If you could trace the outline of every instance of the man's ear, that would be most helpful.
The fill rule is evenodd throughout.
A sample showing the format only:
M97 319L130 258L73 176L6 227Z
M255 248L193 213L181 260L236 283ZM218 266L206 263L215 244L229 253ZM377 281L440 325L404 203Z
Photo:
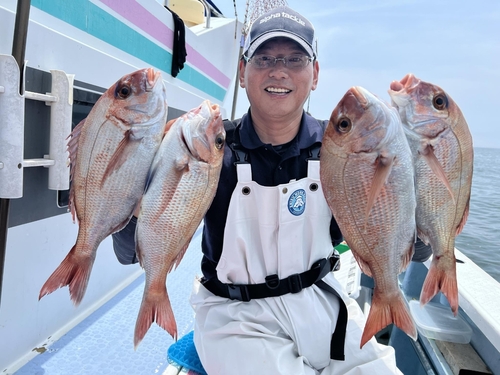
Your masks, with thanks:
M239 63L239 79L240 87L245 88L245 72L246 64L244 60L242 58Z
M316 59L314 62L313 71L313 80L311 90L315 90L317 87L318 80L319 76L319 63Z

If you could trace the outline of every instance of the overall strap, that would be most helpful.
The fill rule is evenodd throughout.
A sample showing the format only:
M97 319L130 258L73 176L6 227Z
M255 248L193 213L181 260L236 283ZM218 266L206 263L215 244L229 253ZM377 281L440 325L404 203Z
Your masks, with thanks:
M320 153L321 145L319 144L315 144L309 151L309 157L306 159L308 163L308 168L307 175L310 179L311 178L319 180L320 178L319 168L320 162Z
M307 177L319 180L320 176L319 172L321 143L316 143L310 148L309 153L309 157L306 159L308 163L308 168ZM325 131L327 124L328 126L328 121L324 120L320 120L316 119L320 127Z
M298 293L303 289L309 287L323 279L327 274L335 269L340 259L335 256L321 259L314 263L310 269L301 273L293 274L281 280L277 274L267 276L264 283L252 284L229 284L223 283L216 278L208 279L202 279L202 284L215 295L226 298L247 302L253 299L257 299L281 296L290 293Z
M336 360L345 361L345 341L348 318L348 313L347 308L343 300L337 291L332 287L322 280L320 280L314 283L322 289L337 296L339 300L339 313L335 329L332 335L330 349L330 358ZM311 174L318 172L318 179L319 177L319 165L321 145L317 145L312 149L310 151L310 156L308 159L308 177L315 177ZM318 122L324 131L329 121L322 121L318 120ZM313 168L313 164L317 164L318 168Z
M324 290L337 296L339 300L339 313L335 329L332 335L331 341L330 354L331 359L344 361L345 357L344 349L348 315L347 308L343 300L336 290L322 280L329 272L338 269L340 258L334 254L332 257L318 260L309 270L299 274L295 274L283 279L279 279L278 275L270 275L265 278L265 283L240 285L234 284L226 284L221 282L216 278L208 279L202 278L201 283L213 294L225 298L247 302L253 299L257 299L281 296L290 293L298 293L303 289L309 287L314 284Z
M232 151L236 159L235 164L237 171L237 177L239 182L248 182L252 181L251 169L251 165L248 161L248 155L246 151L241 147L239 136L239 132L237 128L240 123L240 120L231 121L229 120L224 120L224 125L226 132L226 141L228 145Z
M348 313L347 308L343 300L336 290L322 280L320 280L315 283L318 287L337 296L339 300L339 313L335 329L332 335L330 349L330 358L335 360L345 361L345 340L347 327L348 317Z

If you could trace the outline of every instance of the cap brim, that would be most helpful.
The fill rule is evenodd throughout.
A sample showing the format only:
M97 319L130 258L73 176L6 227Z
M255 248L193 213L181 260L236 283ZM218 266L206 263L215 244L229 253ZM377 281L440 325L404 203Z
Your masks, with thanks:
M244 53L246 53L248 57L251 57L260 46L265 42L273 38L282 37L290 39L296 42L308 53L310 57L314 57L315 55L313 50L310 45L301 38L295 35L288 32L282 31L274 31L265 34L261 36L252 43Z

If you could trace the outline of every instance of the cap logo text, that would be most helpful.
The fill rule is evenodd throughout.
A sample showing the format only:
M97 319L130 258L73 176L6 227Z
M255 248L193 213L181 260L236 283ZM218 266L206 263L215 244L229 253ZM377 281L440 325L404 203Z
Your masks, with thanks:
M290 19L298 23L303 26L305 26L305 22L301 19L297 17L296 16L285 12L280 12L282 13L276 12L278 13L271 14L268 16L260 20L260 24L267 22L272 19L275 18L279 18L281 17Z

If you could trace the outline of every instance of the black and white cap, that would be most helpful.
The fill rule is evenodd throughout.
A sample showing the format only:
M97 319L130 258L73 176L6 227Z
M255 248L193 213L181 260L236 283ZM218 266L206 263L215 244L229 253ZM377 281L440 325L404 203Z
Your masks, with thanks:
M286 37L296 42L303 47L310 57L316 57L316 44L315 31L311 22L298 13L288 7L278 7L262 15L254 21L246 38L243 53L250 58L258 48L265 42L273 38L280 37Z

